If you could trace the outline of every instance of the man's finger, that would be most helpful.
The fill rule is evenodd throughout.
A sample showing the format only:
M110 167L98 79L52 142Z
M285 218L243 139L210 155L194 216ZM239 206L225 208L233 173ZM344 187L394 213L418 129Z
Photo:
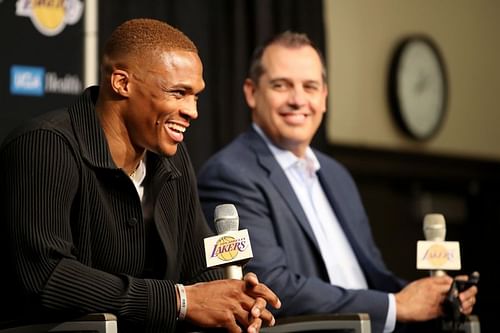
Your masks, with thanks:
M259 318L254 318L249 326L248 325L247 332L250 333L257 333L260 329L262 325L262 320Z
M277 295L270 289L264 284L260 283L259 283L255 285L249 284L247 284L247 293L253 297L256 298L263 298L268 303L275 308L278 309L281 307L281 302ZM250 280L253 280L253 277L249 277Z
M259 285L259 281L257 277L254 273L250 272L246 274L245 273L244 279L247 288L251 288L256 286Z

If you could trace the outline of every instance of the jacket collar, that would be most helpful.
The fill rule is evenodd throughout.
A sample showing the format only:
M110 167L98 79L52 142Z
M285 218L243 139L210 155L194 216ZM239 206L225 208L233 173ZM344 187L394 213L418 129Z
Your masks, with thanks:
M114 162L103 130L95 111L95 107L99 90L99 86L93 86L86 89L73 105L68 108L68 111L79 148L84 160L94 167L115 170L119 170ZM161 158L152 152L147 152L148 165L151 162L154 166L152 172L165 172L176 178L180 173L167 158Z
M117 169L112 159L108 144L106 140L105 135L95 111L95 106L99 90L99 87L95 86L87 88L74 104L70 106L68 110L73 128L82 156L87 162L93 166L101 168Z

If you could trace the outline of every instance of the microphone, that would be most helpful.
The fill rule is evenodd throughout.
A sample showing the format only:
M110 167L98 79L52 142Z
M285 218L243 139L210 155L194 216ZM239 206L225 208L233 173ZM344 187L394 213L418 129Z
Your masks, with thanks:
M447 274L443 270L457 270L461 269L460 251L459 242L453 241L445 241L446 230L445 217L441 214L428 214L424 217L423 226L423 230L426 240L417 242L417 269L430 270L430 276L442 276Z
M425 237L426 241L439 242L444 242L446 234L446 226L445 219L443 215L434 213L435 214L429 214L425 215L423 223L423 230ZM439 270L430 270L430 276L443 276L447 274L442 270L438 269Z
M216 230L219 235L224 234L230 231L238 231L239 227L239 217L236 208L233 204L221 204L215 207L214 216L214 222Z
M424 218L423 226L423 230L425 237L426 241L444 241L446 234L446 228L445 219L442 214L427 214Z
M233 204L223 204L216 206L214 213L214 222L216 230L219 235L223 235L229 232L234 231L238 231L239 227L239 217L236 208ZM243 277L242 269L240 265L233 264L229 264L224 266L224 273L226 278L231 279L236 279L241 280Z
M229 279L236 279L241 280L243 277L242 265L251 258L253 257L250 241L247 229L239 230L239 217L236 208L233 204L222 204L215 207L214 215L214 224L218 235L210 237L204 239L205 247L205 252L207 267L222 266L224 269L225 277Z

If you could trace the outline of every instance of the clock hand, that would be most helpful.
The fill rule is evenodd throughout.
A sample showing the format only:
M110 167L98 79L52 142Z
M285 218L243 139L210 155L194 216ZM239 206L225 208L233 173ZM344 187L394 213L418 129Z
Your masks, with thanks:
M427 85L428 81L428 75L426 75L422 73L420 73L415 85L415 92L420 95L425 89Z

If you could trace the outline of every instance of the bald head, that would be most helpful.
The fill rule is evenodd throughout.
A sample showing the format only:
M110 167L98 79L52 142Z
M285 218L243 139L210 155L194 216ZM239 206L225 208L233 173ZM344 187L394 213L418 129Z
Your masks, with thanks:
M164 22L153 19L146 19L142 18L129 20L123 23L115 29L105 44L103 55L102 64L103 78L115 68L127 69L136 62L144 63L145 59L150 62L154 60L160 53L167 51L185 51L198 53L198 51L195 45L184 33Z

